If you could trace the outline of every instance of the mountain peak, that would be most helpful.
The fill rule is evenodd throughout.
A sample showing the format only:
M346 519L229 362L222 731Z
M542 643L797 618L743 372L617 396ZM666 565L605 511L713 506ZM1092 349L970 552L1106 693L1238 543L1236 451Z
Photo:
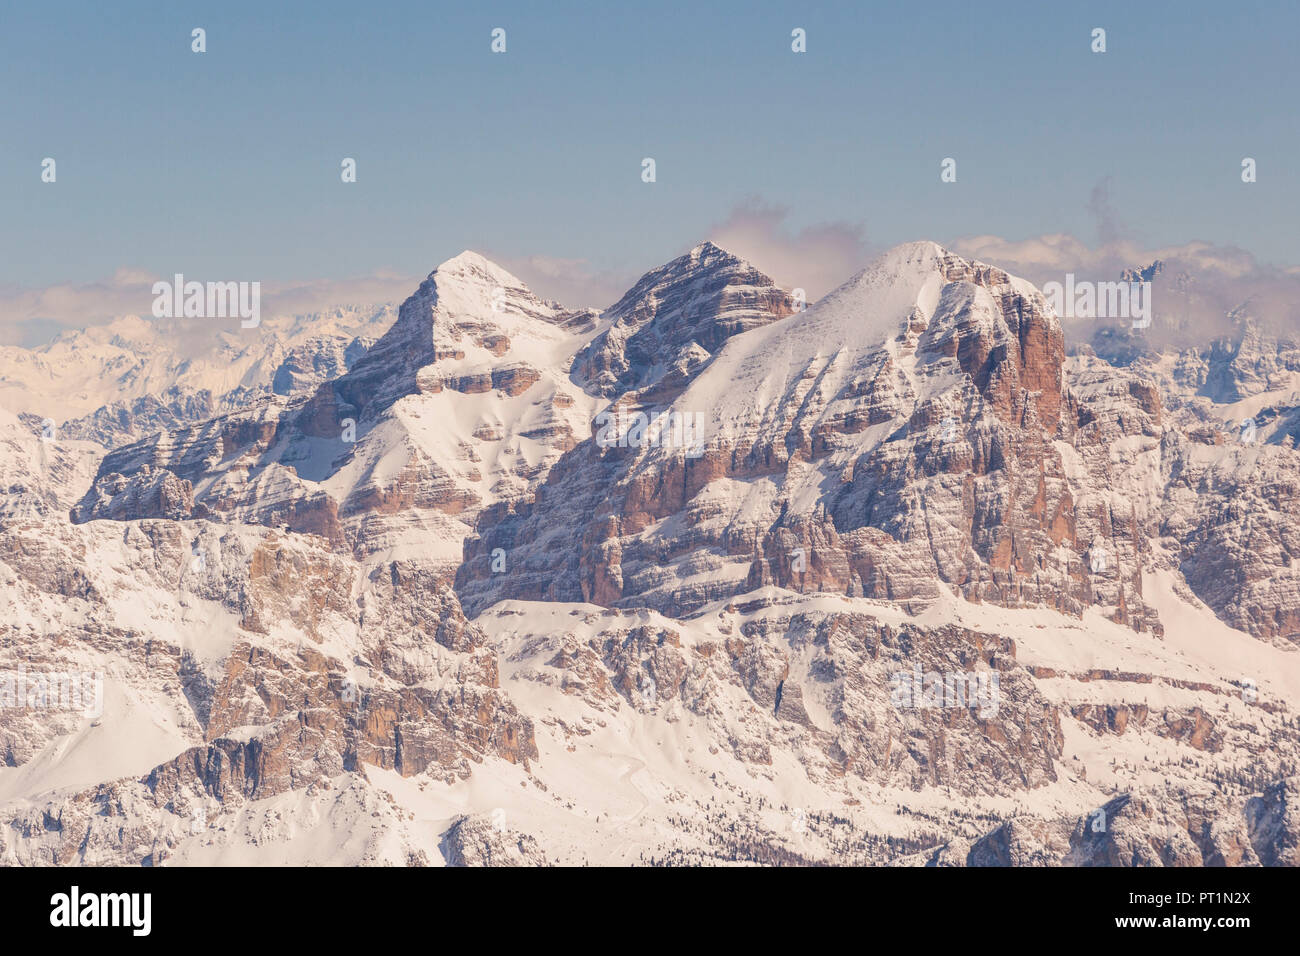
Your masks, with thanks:
M692 260L721 256L736 259L740 258L724 249L711 240L705 240L695 245L689 252L688 255Z
M877 258L876 264L880 266L911 264L929 265L952 254L939 244L930 240L917 240L902 243L892 247Z
M918 239L901 243L892 248L900 250L910 250L914 252L927 254L934 253L941 255L948 255L951 253L947 249L940 244L932 240L924 239Z
M612 324L575 359L575 369L591 390L607 396L656 384L667 376L674 388L681 386L689 375L668 376L668 370L676 365L695 370L703 357L711 355L732 335L779 320L796 309L790 295L747 262L707 240L645 275L603 314Z
M507 270L473 250L464 250L458 255L443 262L430 274L430 278L453 278L468 279L489 285L521 289L526 287L522 281Z
M892 334L892 324L899 309L905 313L923 299L927 302L922 311L931 312L935 303L934 295L944 282L942 262L956 258L936 242L922 240L899 244L882 253L862 270L825 296L819 306L824 313L836 302L853 309L859 308L865 296L870 296L875 304L874 314L886 317L887 323L874 331L879 335ZM931 294L922 294L927 288Z

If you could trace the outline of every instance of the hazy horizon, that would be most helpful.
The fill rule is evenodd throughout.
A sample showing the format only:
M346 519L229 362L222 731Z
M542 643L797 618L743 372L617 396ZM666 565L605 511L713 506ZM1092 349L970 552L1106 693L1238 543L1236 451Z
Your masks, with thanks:
M580 5L500 4L487 13L398 2L363 7L328 1L291 15L244 1L200 11L147 3L113 11L69 2L11 11L0 41L0 75L21 94L1 103L4 236L0 268L0 343L30 343L120 314L93 301L123 277L186 275L318 288L354 302L357 289L397 289L465 248L478 249L565 304L602 307L644 271L711 237L781 281L820 295L889 245L924 237L954 248L1008 253L1054 247L1053 271L1204 243L1267 274L1300 266L1300 248L1282 210L1300 208L1300 189L1290 167L1300 143L1285 94L1300 76L1288 46L1300 23L1295 7L1261 2L1219 11L1203 3L1099 4L1075 12L1011 2L990 13L947 1L917 9L862 10L851 4L670 4L584 16ZM955 159L956 182L941 181L941 162ZM1256 182L1242 182L1243 159L1256 161ZM356 160L356 182L342 182L343 160ZM56 160L56 181L42 182L44 159ZM655 159L655 182L642 181L643 159ZM203 28L205 52L192 51L192 29ZM794 29L805 30L805 53L792 51ZM496 28L504 30L505 53L491 50ZM1106 52L1093 52L1097 28L1105 29Z

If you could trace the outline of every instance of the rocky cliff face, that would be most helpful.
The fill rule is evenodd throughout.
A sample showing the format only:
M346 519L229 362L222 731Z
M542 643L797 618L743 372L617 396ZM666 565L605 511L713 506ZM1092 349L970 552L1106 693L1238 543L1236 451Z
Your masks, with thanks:
M846 862L910 865L1287 865L1295 863L1300 537L1293 536L1300 413L1278 388L1283 346L1256 342L1278 367L1165 352L1075 346L1033 285L925 242L899 246L808 310L746 263L707 242L647 275L605 313L566 310L470 252L435 269L375 339L317 336L285 349L269 382L197 420L163 401L138 413L169 426L109 452L11 415L0 421L0 583L5 599L0 655L0 860L13 863L341 862L419 864ZM674 416L699 425L698 444L662 425ZM1227 368L1237 391L1204 387Z
M632 391L664 403L733 335L771 323L793 313L799 306L790 293L776 287L770 278L708 241L664 266L649 273L603 314L606 327L573 359L574 376L590 391L611 399Z
M902 601L931 600L947 585L972 598L1006 604L1046 604L1074 614L1095 603L1139 627L1158 626L1143 609L1139 575L1146 531L1129 508L1094 499L1093 491L1132 469L1150 465L1139 457L1159 444L1162 408L1153 384L1126 373L1103 384L1095 374L1068 381L1061 327L1036 290L996 269L959 259L928 243L902 247L810 310L731 341L670 408L706 417L706 451L694 460L683 449L597 448L590 442L552 470L533 502L508 515L484 515L457 582L462 599L475 611L504 596L588 601L688 613L703 604L769 584ZM486 556L499 547L510 555L519 572L494 576ZM1110 451L1120 439L1133 448L1133 458L1111 461ZM1094 572L1090 556L1095 548L1115 557Z

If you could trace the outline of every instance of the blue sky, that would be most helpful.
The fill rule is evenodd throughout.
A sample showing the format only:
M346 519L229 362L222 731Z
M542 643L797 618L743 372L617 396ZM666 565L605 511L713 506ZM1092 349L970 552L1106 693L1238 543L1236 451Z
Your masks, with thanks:
M0 16L0 220L0 284L9 288L87 282L128 267L158 274L273 280L341 279L386 270L417 276L467 246L510 260L539 255L578 260L595 273L637 274L705 238L745 202L781 208L789 233L837 222L872 245L988 234L1014 239L1066 232L1093 244L1111 229L1151 248L1196 239L1245 248L1267 264L1300 264L1300 125L1295 121L1300 3L1086 3L540 3L322 2L297 4L221 2L9 3ZM958 183L940 183L939 162L950 155L958 162ZM1101 183L1109 189L1108 212L1099 218L1089 201ZM340 183L341 158L357 158L358 183ZM507 29L508 53L490 53L490 30ZM1258 160L1258 183L1239 180L1243 156ZM793 27L807 29L808 53L789 51ZM40 183L40 162L55 157L58 183ZM190 52L190 29L207 30L207 53ZM1091 29L1106 28L1108 52L1090 52ZM655 157L658 182L641 183L640 161Z

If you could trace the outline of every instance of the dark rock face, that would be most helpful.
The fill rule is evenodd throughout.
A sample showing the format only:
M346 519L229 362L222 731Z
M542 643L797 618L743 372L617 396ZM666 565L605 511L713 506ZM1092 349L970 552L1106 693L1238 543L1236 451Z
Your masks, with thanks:
M1278 782L1262 794L1247 801L1246 808L1247 831L1254 851L1261 864L1267 866L1300 866L1300 779L1292 777Z
M502 822L499 826L489 818L465 815L459 818L444 834L441 848L448 865L464 867L522 867L549 866L546 856L532 836L507 829Z
M141 470L127 477L115 471L103 476L71 512L71 519L77 523L99 519L125 521L154 517L176 520L207 516L207 508L195 504L192 483L165 469L154 470L150 465L144 465Z
M797 305L789 293L776 287L769 277L707 241L664 266L643 276L622 298L604 313L613 323L576 356L573 365L575 378L596 394L611 398L627 392L651 390L661 402L671 397L667 389L652 390L654 386L672 375L664 370L689 369L704 362L732 336L793 314Z
M273 375L271 389L276 395L288 396L318 387L323 382L338 378L364 357L374 340L366 338L336 335L320 337L289 350Z
M1282 809L1285 794L1295 795L1295 778L1277 782L1262 796L1224 801L1202 797L1186 799L1174 804L1124 793L1074 821L1027 816L1013 818L969 845L949 845L931 859L934 865L1003 866L1050 866L1055 865L1125 867L1187 866L1196 867L1295 865L1296 820L1287 820Z

